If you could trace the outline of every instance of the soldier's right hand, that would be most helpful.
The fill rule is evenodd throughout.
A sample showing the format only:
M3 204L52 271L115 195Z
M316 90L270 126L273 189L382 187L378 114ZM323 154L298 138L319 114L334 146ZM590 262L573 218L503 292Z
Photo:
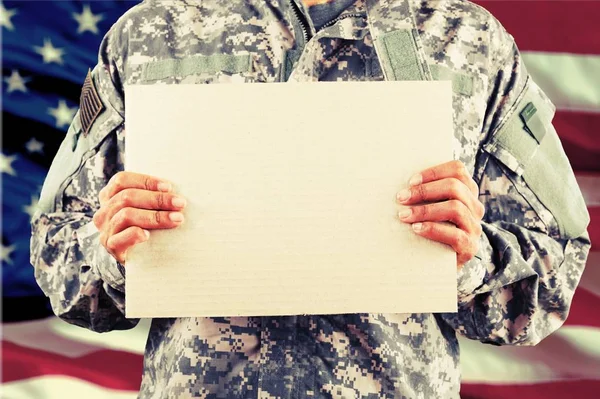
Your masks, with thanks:
M185 206L186 200L172 192L172 185L167 181L151 176L130 172L119 172L112 177L106 186L99 192L100 208L94 215L93 220L100 233L100 242L119 263L125 264L127 251L136 244L146 241L149 237L149 230L158 229L168 229L180 226L185 216L180 212Z

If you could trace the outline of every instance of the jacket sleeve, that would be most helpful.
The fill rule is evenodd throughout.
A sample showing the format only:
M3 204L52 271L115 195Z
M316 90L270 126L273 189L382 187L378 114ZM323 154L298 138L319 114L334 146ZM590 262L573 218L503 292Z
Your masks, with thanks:
M478 255L465 265L458 275L459 300L457 313L443 314L442 318L459 333L469 338L492 344L534 345L559 328L567 318L572 298L582 274L590 247L589 237L586 230L589 223L589 214L570 165L552 123L555 107L528 74L512 37L502 29L503 35L497 48L505 54L495 57L492 51L489 97L481 144L475 168L474 179L479 183L479 199L485 206L486 212L482 225L483 231Z
M123 97L119 74L118 45L112 41L112 29L105 37L100 47L98 64L90 73L89 77L83 87L80 107L54 159L43 186L37 211L31 221L32 233L30 249L30 261L34 267L36 280L44 292L50 299L55 314L66 321L98 332L131 328L137 324L137 320L129 320L124 317L124 289L125 275L123 267L106 251L99 241L99 234L91 218L99 207L98 193L105 186L112 175L123 169L124 132L123 123Z

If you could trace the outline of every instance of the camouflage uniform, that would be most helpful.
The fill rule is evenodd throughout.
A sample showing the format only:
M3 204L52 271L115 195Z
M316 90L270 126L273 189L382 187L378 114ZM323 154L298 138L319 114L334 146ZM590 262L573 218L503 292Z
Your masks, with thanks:
M359 0L316 33L303 5L285 1L145 1L125 14L108 32L99 50L99 64L91 73L103 107L93 124L84 128L77 115L46 179L39 210L32 221L31 261L39 284L51 300L55 313L68 322L97 331L132 328L137 321L124 318L124 270L99 243L92 216L99 207L98 192L123 165L125 139L123 89L125 84L152 84L409 79L413 80L452 79L456 159L463 160L480 186L480 200L486 207L480 253L458 273L458 313L449 314L362 314L315 316L154 319L147 342L140 398L446 398L460 395L459 352L456 333L489 344L534 345L564 323L591 244L586 231L590 216L551 122L555 108L529 76L513 40L494 17L477 5L465 1ZM360 100L348 105L353 117L375 118L360 114Z

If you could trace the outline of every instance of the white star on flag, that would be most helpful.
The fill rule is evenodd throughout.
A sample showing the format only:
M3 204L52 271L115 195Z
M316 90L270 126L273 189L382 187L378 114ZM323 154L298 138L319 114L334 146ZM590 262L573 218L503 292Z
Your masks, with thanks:
M31 203L28 205L23 206L23 211L29 215L30 219L32 218L38 206L39 198L36 196L31 196Z
M16 248L17 247L13 245L9 246L5 246L2 244L0 251L0 260L8 264L12 265L13 263L11 259L10 258L11 254Z
M9 19L11 18L17 13L17 9L13 9L7 10L1 2L0 4L0 25L7 28L9 30L14 30L14 27L11 20Z
M31 138L25 145L25 147L29 153L33 153L38 152L43 155L43 150L44 144L34 138Z
M81 14L76 13L72 13L73 18L78 22L79 26L77 32L79 34L89 31L97 35L99 32L97 25L99 21L100 21L104 18L102 14L98 14L96 15L92 13L89 5L84 5L83 10Z
M66 125L67 126L71 123L73 118L77 111L77 107L69 108L64 100L59 100L58 108L49 108L47 112L55 118L56 118L56 128L62 128Z
M25 78L21 76L17 70L12 70L11 76L3 79L8 85L7 92L10 93L14 91L20 91L26 93L28 90L25 84L31 79L29 78Z
M43 63L50 63L55 62L62 65L63 63L62 58L64 54L64 50L62 48L58 48L54 47L50 39L46 38L44 41L44 46L42 47L38 46L34 46L35 51L43 57Z
M7 156L2 153L0 153L0 172L9 174L15 176L16 176L16 173L12 166L12 162L13 162L17 159L16 155Z

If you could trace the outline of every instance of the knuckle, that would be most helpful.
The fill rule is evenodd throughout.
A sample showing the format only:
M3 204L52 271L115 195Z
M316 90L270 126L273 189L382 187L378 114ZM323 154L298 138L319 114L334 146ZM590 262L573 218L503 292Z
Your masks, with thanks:
M93 215L92 219L95 226L99 229L101 225L100 220L99 210Z
M154 221L157 225L161 225L162 221L163 221L163 217L161 216L161 212L156 211L152 213L154 214L153 215Z
M128 207L131 202L132 193L127 189L124 190L119 192L116 197L116 202L122 207Z
M448 201L448 205L450 212L454 215L461 216L463 211L463 207L461 202L459 200L453 199Z
M459 160L455 160L454 159L453 164L455 171L458 176L462 176L466 175L466 168L463 162Z
M454 197L458 197L463 191L464 187L464 185L459 179L455 178L450 178L449 186L449 190L451 194L453 194Z
M111 251L114 252L118 249L117 247L116 240L112 239L112 237L108 239L107 242L106 248Z
M113 217L112 220L113 225L121 225L127 222L130 216L130 208L125 207L116 212Z
M116 189L121 189L124 187L125 183L126 177L124 172L117 172L113 177L110 182Z
M436 169L434 168L433 168L429 170L430 176L430 180L433 181L437 181L438 179L438 174Z
M459 232L455 237L455 244L457 248L457 252L463 253L468 250L469 246L468 245L468 237L463 232L459 230Z
M429 234L433 234L437 233L437 229L436 224L432 223L424 222L422 224L421 231Z
M145 189L150 191L153 190L153 182L152 178L146 176L145 178L144 176L144 187Z
M424 184L420 184L422 185L418 185L414 190L413 188L413 193L418 200L422 200L426 198L427 194L427 189Z
M156 201L157 209L165 209L165 207L167 203L167 199L165 194L161 193L156 196Z
M101 206L105 204L110 200L109 193L109 186L106 186L99 192L98 197L99 203Z
M460 236L460 243L462 250L462 252L466 254L470 254L472 250L473 246L471 238L468 234L463 232Z
M108 236L106 232L102 231L99 236L99 240L102 246L106 248L107 246L107 242Z
M124 221L127 222L132 221L135 215L135 209L130 207L124 207L122 210L123 218L124 216Z

